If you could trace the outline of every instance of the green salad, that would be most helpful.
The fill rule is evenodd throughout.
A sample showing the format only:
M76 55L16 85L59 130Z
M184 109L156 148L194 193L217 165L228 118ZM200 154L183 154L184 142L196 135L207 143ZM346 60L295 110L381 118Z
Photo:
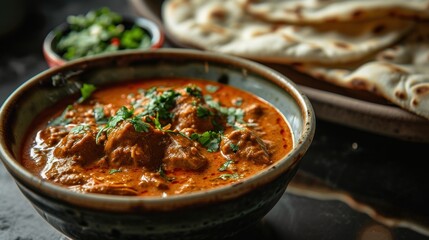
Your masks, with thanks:
M81 57L120 50L127 49L145 49L151 47L151 37L145 30L135 24L128 25L124 24L122 16L110 10L109 8L104 7L97 10L91 11L84 15L76 15L68 16L67 21L71 31L59 36L59 40L55 47L60 56L67 60L72 60Z

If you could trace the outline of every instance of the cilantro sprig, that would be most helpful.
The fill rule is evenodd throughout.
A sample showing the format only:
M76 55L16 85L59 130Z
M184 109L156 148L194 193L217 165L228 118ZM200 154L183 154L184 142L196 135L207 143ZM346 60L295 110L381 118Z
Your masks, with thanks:
M142 115L143 116L149 115L150 116L155 116L158 114L159 119L171 119L173 114L169 112L175 105L175 99L181 94L171 89L164 91L160 94L157 92L157 88L151 88L145 93L145 97L150 99L149 103L146 108Z
M97 144L99 141L99 137L105 132L109 133L112 130L117 126L119 122L127 120L128 121L133 124L134 127L137 132L148 132L149 130L150 125L142 120L141 116L134 116L134 111L135 110L131 109L126 108L128 107L122 106L117 112L115 116L110 117L106 125L101 129L99 131L96 136L96 140Z
M221 166L218 170L222 172L225 171L226 171L230 164L232 164L234 161L231 159L227 159Z
M92 93L96 90L96 87L94 85L90 84L84 83L82 87L80 88L81 96L78 100L77 102L80 103L82 103L90 97Z
M218 178L224 180L234 179L235 180L239 179L241 177L238 173L234 173L230 174L226 173L225 174L221 174Z
M52 120L48 123L48 126L63 126L69 124L71 121L71 119L67 118L66 117L67 112L73 109L73 107L72 105L68 105L65 109L60 116Z
M231 107L227 107L221 106L219 102L212 99L211 95L206 95L205 98L207 104L211 107L215 109L222 115L227 117L227 124L230 126L236 126L236 123L244 123L244 110L240 108Z
M221 141L221 134L217 132L211 131L207 131L201 134L195 133L191 134L190 138L197 141L203 146L210 152L215 152L219 150L219 146Z
M70 133L75 134L83 134L90 130L90 126L88 125L82 124L84 125L78 125L74 127L70 130Z
M186 92L190 95L198 98L203 98L202 92L200 88L197 86L189 86L185 88Z

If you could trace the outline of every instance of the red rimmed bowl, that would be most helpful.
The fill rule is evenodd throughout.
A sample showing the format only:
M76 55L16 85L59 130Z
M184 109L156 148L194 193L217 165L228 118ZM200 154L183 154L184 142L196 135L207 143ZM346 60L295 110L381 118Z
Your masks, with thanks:
M240 58L213 53L191 50L158 49L154 50L127 52L119 52L75 60L58 67L48 69L24 83L6 100L0 111L0 158L22 192L46 221L71 239L220 239L235 236L258 223L272 208L283 195L289 182L295 174L302 158L311 144L315 129L315 119L312 107L308 100L287 77L262 65ZM22 166L20 162L21 151L26 132L38 114L65 98L80 91L75 84L84 82L100 86L120 83L124 81L164 78L174 79L175 77L202 79L226 83L254 94L268 101L281 112L289 123L293 138L293 146L291 151L276 162L255 175L243 179L233 184L213 189L163 197L120 196L90 193L79 193L41 179Z
M63 23L55 28L47 34L43 42L43 54L45 59L47 63L50 67L55 67L63 65L69 61L61 56L56 46L62 36L70 32L70 25L67 23ZM122 22L126 27L130 27L134 24L142 29L150 36L151 40L150 49L154 49L161 48L164 43L164 34L158 26L157 24L152 21L145 18L139 17L129 17L125 16L127 17L122 17ZM123 50L117 50L120 51L134 51L139 49L125 49ZM102 54L107 54L105 53L99 53Z

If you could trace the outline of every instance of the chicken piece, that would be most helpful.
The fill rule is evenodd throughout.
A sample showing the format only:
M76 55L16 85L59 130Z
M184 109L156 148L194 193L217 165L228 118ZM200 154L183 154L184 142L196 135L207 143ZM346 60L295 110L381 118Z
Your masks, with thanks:
M221 144L221 151L226 157L235 161L245 160L248 161L252 161L258 164L270 164L271 162L267 148L264 142L250 130L246 128L242 128L233 131L225 136Z
M171 141L166 150L166 154L163 160L164 166L165 171L172 171L176 169L199 171L203 170L207 166L208 162L207 158L203 155L202 155L198 149L198 144L187 138L179 134L170 134Z
M137 132L132 124L126 121L124 121L108 135L104 149L108 158L109 166L117 168L121 166L128 166L145 167L151 170L155 170L159 168L162 162L166 145L168 144L169 138L165 133L157 129L150 127L148 132L143 131L141 132Z

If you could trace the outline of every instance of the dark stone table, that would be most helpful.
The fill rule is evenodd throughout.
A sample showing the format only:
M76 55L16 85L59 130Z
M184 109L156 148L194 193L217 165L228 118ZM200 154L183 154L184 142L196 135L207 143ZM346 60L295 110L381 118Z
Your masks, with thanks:
M237 238L299 240L343 239L390 240L429 239L429 183L427 179L429 167L428 144L407 142L377 135L318 120L315 137L310 149L302 161L300 169L282 198L263 220L252 229ZM135 15L133 9L126 1L110 0L85 1L44 0L40 1L21 1L27 4L26 20L13 32L0 38L0 103L4 102L8 95L23 82L47 68L42 52L42 41L48 31L65 20L66 15L83 13L105 5L122 14ZM38 240L67 239L40 217L19 191L11 177L0 162L0 240Z

